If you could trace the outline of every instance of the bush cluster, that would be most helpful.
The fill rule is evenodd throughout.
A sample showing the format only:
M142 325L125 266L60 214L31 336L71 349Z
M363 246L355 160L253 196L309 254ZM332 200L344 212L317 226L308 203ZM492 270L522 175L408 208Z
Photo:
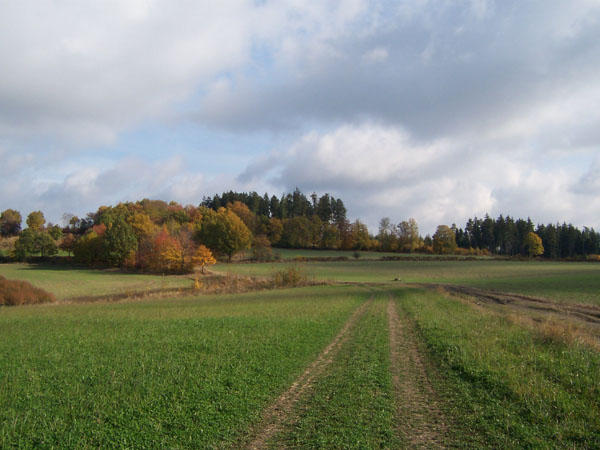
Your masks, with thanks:
M34 287L28 282L20 280L8 280L1 276L0 277L0 305L12 305L35 304L54 302L55 298L52 294L47 292L42 289Z
M289 267L276 271L272 273L272 279L274 286L281 287L288 287L301 286L309 284L309 279L307 275L302 268L293 266L289 266Z

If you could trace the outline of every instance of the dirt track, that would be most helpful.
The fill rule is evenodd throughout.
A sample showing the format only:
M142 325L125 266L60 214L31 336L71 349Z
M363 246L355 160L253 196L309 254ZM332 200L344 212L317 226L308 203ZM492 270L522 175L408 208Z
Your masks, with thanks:
M439 406L438 398L430 382L425 365L418 346L418 338L412 325L405 317L400 318L393 299L391 297L388 303L388 316L390 335L390 354L393 386L397 405L399 422L397 426L397 430L401 438L412 448L444 448L444 439L447 429L447 422Z
M265 410L261 424L254 430L251 437L246 440L250 442L244 447L250 450L257 450L267 448L267 443L276 433L280 431L283 423L289 423L293 412L293 407L312 386L316 378L320 376L332 362L342 346L349 338L352 328L364 314L368 306L373 302L372 298L358 307L338 334L319 356L294 382L280 397Z

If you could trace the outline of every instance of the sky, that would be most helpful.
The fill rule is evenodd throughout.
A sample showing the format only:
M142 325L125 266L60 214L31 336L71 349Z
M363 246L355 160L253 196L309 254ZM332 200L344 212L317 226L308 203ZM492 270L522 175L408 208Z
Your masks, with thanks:
M469 217L500 214L532 219L535 223L564 222L600 229L600 3L596 0L356 0L224 0L216 1L128 0L7 0L0 2L0 210L15 208L23 214L42 209L47 219L60 224L63 212L82 216L100 206L149 198L198 205L204 197L231 190L279 195L299 188L305 193L330 194L345 201L350 219L360 218L376 233L379 219L389 217L394 224L413 216L424 234L434 232L437 224L464 224Z

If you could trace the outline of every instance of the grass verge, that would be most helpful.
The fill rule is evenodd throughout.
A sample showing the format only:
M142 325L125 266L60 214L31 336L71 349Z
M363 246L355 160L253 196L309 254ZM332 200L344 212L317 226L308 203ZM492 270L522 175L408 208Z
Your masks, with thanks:
M542 334L523 328L507 318L481 311L437 293L414 290L399 291L398 305L413 317L432 356L445 376L443 389L451 399L452 414L463 430L465 447L512 448L600 448L600 354L583 346L566 344L545 338ZM473 444L477 434L482 438Z

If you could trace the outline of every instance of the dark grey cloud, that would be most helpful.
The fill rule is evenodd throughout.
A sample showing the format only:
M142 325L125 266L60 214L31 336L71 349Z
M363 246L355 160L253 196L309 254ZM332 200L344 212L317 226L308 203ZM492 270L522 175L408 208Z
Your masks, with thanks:
M600 6L588 2L514 1L486 2L487 8L479 6L483 2L408 2L413 9L395 11L392 6L381 10L383 26L373 29L370 22L362 29L324 41L308 41L281 70L283 76L261 80L241 78L209 95L197 119L222 126L243 129L296 127L304 121L338 123L357 121L367 118L402 125L414 135L428 138L492 128L500 122L542 106L549 100L563 97L594 83L600 63ZM368 58L379 50L380 58Z

